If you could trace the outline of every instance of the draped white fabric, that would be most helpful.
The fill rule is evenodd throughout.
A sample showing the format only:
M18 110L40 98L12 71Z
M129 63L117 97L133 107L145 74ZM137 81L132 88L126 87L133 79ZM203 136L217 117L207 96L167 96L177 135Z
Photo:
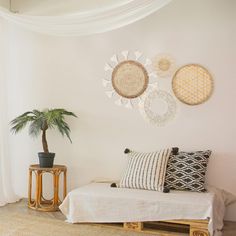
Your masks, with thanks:
M19 200L19 199L14 193L13 188L12 190L11 176L11 172L9 155L9 151L8 146L9 148L7 134L9 133L7 129L8 129L8 126L5 121L4 116L4 112L5 112L2 108L4 107L2 97L3 99L3 94L2 92L1 94L1 110L2 114L0 118L0 206L4 206L5 204L15 202ZM1 93L2 91L2 89L1 88Z
M8 147L7 138L2 135L7 132L4 131L4 127L1 123L0 136L0 206L4 206L5 204L15 202L19 200L19 199L15 194L13 191L11 181L10 166L10 162L8 152Z
M81 12L75 14L71 14L56 16L36 16L13 13L4 8L0 8L0 16L11 22L13 22L25 28L38 32L52 35L63 36L79 36L105 32L111 30L119 28L137 21L155 12L170 2L172 0L127 0L126 2L122 1L115 5L109 7L105 7L89 11Z
M5 50L4 45L5 47L5 37L3 37L3 32L1 22L0 23L0 52L1 50L0 57L0 107L1 111L0 120L0 206L4 206L5 204L15 202L19 200L19 199L15 194L12 187L11 176L11 165L9 151L9 145L8 141L9 133L9 128L7 116L6 85L6 79L5 81L6 73L6 59L4 56Z

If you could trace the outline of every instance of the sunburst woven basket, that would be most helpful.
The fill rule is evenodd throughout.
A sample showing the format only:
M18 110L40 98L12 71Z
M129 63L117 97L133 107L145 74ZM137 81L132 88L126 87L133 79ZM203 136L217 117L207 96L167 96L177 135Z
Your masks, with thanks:
M178 69L173 77L172 84L172 88L175 95L180 101L186 104L191 105L196 105L201 104L208 100L212 94L214 85L213 83L213 79L210 73L203 66L196 64L188 64Z
M141 95L146 90L149 80L148 72L142 64L136 61L131 60L127 60L118 64L114 69L112 75L112 85L116 92L121 96L127 98L135 98Z

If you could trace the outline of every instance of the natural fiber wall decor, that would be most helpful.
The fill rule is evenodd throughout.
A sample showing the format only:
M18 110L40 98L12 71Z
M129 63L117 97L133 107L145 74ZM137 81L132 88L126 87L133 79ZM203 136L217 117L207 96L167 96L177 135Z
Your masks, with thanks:
M165 125L172 120L173 120L176 114L177 110L177 105L175 100L171 94L163 90L159 90L155 89L146 94L146 95L140 104L139 109L140 107L140 112L144 119L151 123L156 125L159 126L163 126ZM156 99L159 100L163 101L166 105L166 109L167 110L162 113L156 112L152 110L152 104Z
M148 73L144 66L140 63L132 60L127 60L118 64L115 68L112 73L112 83L113 87L118 94L123 97L128 98L135 98L143 94L143 93L146 89L149 81L149 78Z
M168 54L159 54L152 60L153 68L156 72L159 77L167 77L172 76L176 69L176 64L174 59Z
M191 105L196 105L201 104L208 100L210 97L213 91L213 80L211 75L203 66L195 64L189 64L184 66L177 70L172 80L172 88L175 95L180 101L186 104Z
M120 54L116 54L112 56L109 63L106 63L105 68L104 68L107 74L106 79L103 80L103 84L107 89L106 93L110 98L114 97L117 105L123 105L128 108L133 108L136 103L140 101L142 95L149 89L157 86L155 81L151 81L156 78L155 73L152 72L151 65L151 60L144 58L141 52L137 51L133 52L126 51L122 51Z

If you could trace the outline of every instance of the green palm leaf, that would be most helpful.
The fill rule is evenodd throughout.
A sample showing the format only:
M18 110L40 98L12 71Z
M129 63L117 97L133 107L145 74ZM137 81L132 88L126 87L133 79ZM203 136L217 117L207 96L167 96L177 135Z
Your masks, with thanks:
M45 152L49 152L48 151L46 136L46 130L49 129L56 129L60 132L62 136L66 136L72 143L70 136L70 130L69 126L67 122L65 122L65 116L70 116L77 117L74 113L61 108L57 108L55 109L48 109L41 111L35 109L31 111L28 111L17 117L10 122L11 127L11 131L16 134L28 125L29 125L29 135L35 137L36 137L41 133L42 133L42 137L43 147Z

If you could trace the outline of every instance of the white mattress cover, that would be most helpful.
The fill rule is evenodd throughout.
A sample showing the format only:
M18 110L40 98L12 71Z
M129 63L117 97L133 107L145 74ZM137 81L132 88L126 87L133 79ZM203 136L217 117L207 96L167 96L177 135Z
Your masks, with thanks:
M221 235L220 231L223 226L223 219L225 211L225 191L210 187L207 193L202 193L178 191L172 191L169 193L163 193L155 191L140 190L119 188L111 188L109 183L92 183L88 185L80 187L70 192L60 206L62 213L67 217L67 221L71 223L88 222L95 222L99 223L104 222L125 222L148 221L152 221L186 219L209 219L209 230L210 234L215 236Z

